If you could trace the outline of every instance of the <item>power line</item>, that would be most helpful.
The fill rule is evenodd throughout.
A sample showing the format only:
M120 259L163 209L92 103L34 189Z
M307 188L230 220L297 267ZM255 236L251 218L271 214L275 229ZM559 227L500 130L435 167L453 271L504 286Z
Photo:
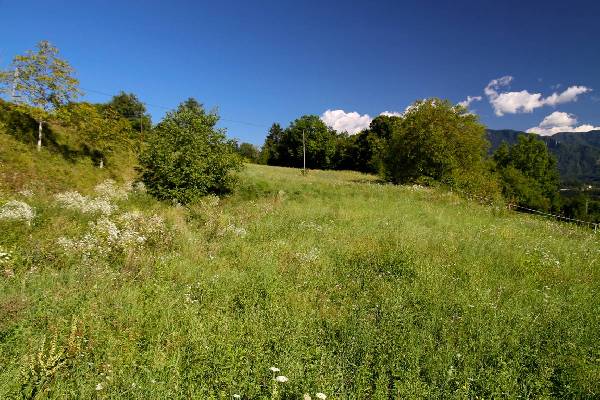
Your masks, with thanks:
M268 128L268 126L251 122L237 120L220 117L220 120L227 122L241 124L261 128ZM171 110L174 108L161 105L144 102L140 100L140 103L144 104L145 106L163 109L166 110ZM113 97L115 95L91 89L81 88L83 90L87 92L93 93L109 97Z

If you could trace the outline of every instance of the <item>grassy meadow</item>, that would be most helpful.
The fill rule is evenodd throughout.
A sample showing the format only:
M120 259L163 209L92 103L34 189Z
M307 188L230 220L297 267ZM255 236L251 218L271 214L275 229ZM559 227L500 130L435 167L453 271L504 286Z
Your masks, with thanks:
M295 169L246 165L236 193L221 199L210 197L186 207L154 201L141 187L127 185L121 172L101 171L82 162L68 163L43 151L24 160L7 135L0 135L0 205L14 199L32 206L36 215L30 220L0 220L0 264L0 398L233 399L300 399L322 393L330 399L600 398L600 237L589 230L478 204L441 189L380 184L375 177L352 172L311 171L304 177ZM274 381L275 374L288 377L287 383Z

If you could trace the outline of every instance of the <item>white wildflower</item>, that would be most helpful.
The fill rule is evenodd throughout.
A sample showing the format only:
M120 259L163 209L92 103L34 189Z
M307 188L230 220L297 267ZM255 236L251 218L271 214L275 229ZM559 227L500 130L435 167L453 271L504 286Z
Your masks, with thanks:
M95 388L96 391L99 391L103 389L104 387L102 383L98 383Z
M55 195L55 200L61 207L81 212L82 213L100 213L105 215L109 215L116 210L117 207L108 200L104 198L92 198L83 195L75 191L70 191L68 192L60 193Z
M0 265L4 265L8 264L11 260L12 256L10 252L2 250L4 249L0 247Z
M231 233L235 235L235 236L244 237L247 235L247 232L245 228L241 227L236 227L235 225L231 224L229 224L226 229L226 231Z
M317 393L316 392L316 397L321 400L326 400L327 396L323 393L319 393L321 392Z
M285 376L282 375L278 376L274 379L278 382L281 383L289 382L288 381L289 379Z
M23 189L17 193L21 194L20 195L28 198L32 197L34 195L32 191L28 189Z
M311 397L308 393L305 393L303 396L303 400L312 400Z
M131 184L126 184L122 187L119 187L114 180L108 179L101 183L96 186L94 190L100 198L108 199L121 200L125 200L128 196L128 192L131 188Z
M234 394L233 397L235 399L241 399L241 396L238 394Z
M318 249L314 248L313 248L308 251L309 252L303 253L296 253L296 257L302 262L309 263L317 261L319 257L319 253Z
M16 221L21 220L31 224L31 222L35 216L35 212L33 208L26 203L19 201L11 200L6 203L0 208L0 220L14 220Z
M133 183L133 191L139 193L145 193L146 191L146 187L144 183L140 181Z
M269 368L273 373L277 373L280 372L280 369L276 367L271 367Z
M82 256L85 261L95 256L106 256L115 251L136 251L140 249L151 239L157 241L164 239L166 228L163 220L159 215L154 215L148 218L139 211L131 211L112 218L103 214L98 220L89 223L89 229L82 237L73 239L62 237L58 239L58 245L68 254L77 254Z

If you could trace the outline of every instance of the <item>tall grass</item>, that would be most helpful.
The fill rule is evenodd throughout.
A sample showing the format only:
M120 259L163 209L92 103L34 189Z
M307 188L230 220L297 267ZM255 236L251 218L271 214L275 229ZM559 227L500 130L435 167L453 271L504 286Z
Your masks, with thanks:
M312 171L305 177L293 169L247 165L237 193L225 199L207 198L186 208L156 202L142 192L131 192L127 199L111 199L118 209L105 218L116 221L119 215L137 210L148 219L156 213L166 221L164 232L139 246L110 247L106 253L86 257L57 245L59 237L82 238L103 215L64 209L51 196L34 192L28 197L4 189L0 203L17 198L35 207L36 215L30 226L19 221L0 221L0 252L11 253L0 282L0 398L141 398L256 399L296 399L322 392L330 399L451 398L598 398L600 394L599 239L592 232L572 226L468 202L442 190L379 184L373 177L356 173ZM288 382L275 382L270 367L278 367Z

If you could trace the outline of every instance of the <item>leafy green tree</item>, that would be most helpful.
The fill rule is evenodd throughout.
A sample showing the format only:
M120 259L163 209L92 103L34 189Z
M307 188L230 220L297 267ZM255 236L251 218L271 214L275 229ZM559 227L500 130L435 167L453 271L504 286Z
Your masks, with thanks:
M384 178L395 183L404 183L424 179L431 179L456 185L455 179L465 172L483 169L486 150L489 145L485 137L485 127L479 123L478 118L460 106L456 106L446 100L434 98L415 102L398 121L394 122L388 148L383 160Z
M92 153L98 160L100 168L103 168L109 156L118 148L124 148L128 146L131 135L131 127L128 120L124 118L116 111L111 107L83 102L81 103L72 103L59 109L57 114L63 123L75 129L79 134L82 140Z
M326 126L324 122L317 116L313 115L306 115L297 119L285 130L281 140L279 148L280 165L299 168L303 166L303 133L306 147L306 164L307 168L320 169L326 169L333 168L334 164L336 149L336 132Z
M147 112L145 104L139 100L135 94L121 91L118 95L115 95L107 105L129 121L133 132L148 132L152 126L151 116Z
M369 131L377 137L381 139L388 140L390 139L394 130L397 125L401 120L401 117L397 116L379 115L372 120L369 127Z
M284 132L279 123L273 123L265 140L265 142L261 150L260 159L260 164L271 165L281 165L280 148L282 139Z
M506 198L520 205L542 210L556 210L560 207L559 186L560 177L558 171L556 158L552 155L544 142L532 134L519 136L516 144L508 146L505 142L497 149L493 156L496 163L496 167L502 179L503 187L503 192Z
M243 142L237 148L237 150L241 157L250 162L255 163L258 161L259 155L259 150L254 145L249 143Z
M226 139L225 130L214 127L220 118L214 113L206 113L199 102L187 100L174 111L168 112L164 119L153 129L139 158L141 179L145 184L149 193L160 199L174 199L184 204L210 193L220 194L230 191L234 182L233 172L240 170L242 162L236 151L235 141Z
M47 41L40 41L37 46L37 51L29 51L24 55L19 55L15 57L9 70L1 72L0 79L5 85L4 91L9 91L15 102L23 106L38 123L38 129L37 150L41 150L43 135L43 123L48 116L59 107L69 102L80 94L78 87L79 82L73 75L74 71L67 61L63 60L58 57L59 50Z

